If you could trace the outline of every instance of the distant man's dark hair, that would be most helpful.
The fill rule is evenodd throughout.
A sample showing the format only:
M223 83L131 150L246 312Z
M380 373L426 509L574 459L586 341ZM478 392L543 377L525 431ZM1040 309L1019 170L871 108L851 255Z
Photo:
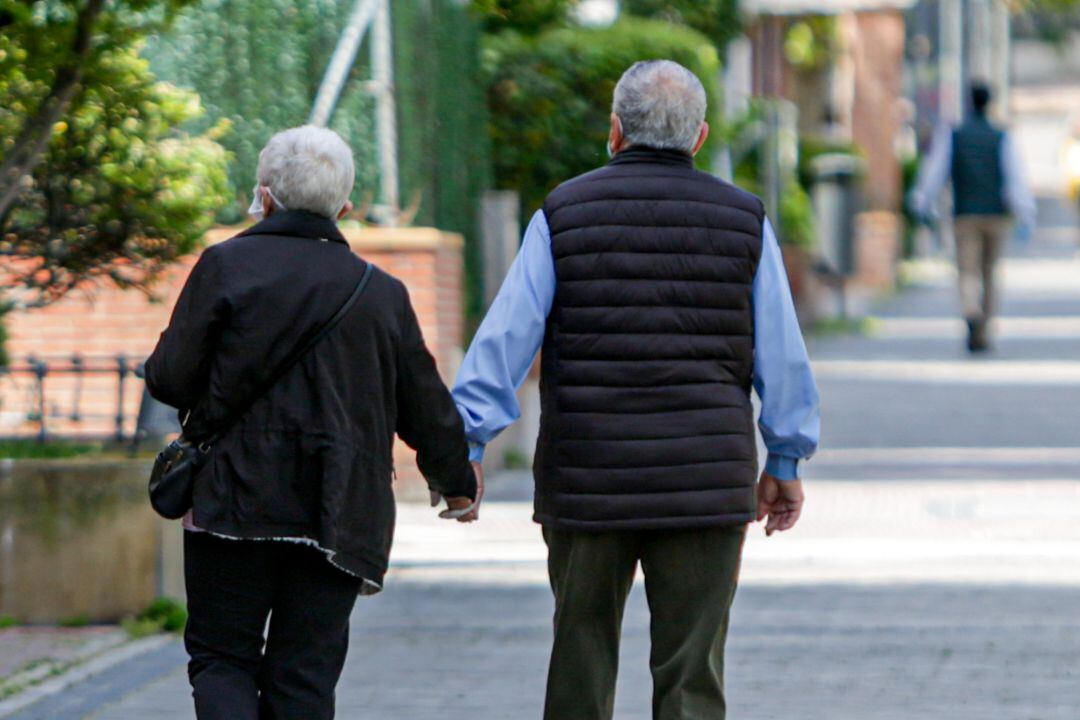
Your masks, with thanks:
M986 83L980 82L974 82L971 86L971 97L973 109L977 114L982 115L986 113L986 110L992 99L992 93L991 89Z

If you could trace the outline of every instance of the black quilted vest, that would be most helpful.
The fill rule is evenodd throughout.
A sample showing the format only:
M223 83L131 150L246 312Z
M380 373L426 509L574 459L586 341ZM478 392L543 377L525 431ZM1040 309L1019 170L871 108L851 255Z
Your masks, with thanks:
M1004 175L1000 160L1002 143L1004 139L1004 133L992 125L983 117L975 117L954 131L953 137L952 174L955 215L1004 215L1008 212L1003 197Z
M677 152L634 149L619 153L608 166L566 182L550 194L545 203L558 284L543 346L541 384L541 426L534 469L537 487L535 520L549 526L582 529L678 528L743 523L754 517L757 465L751 392L754 343L752 285L761 253L763 209L757 198L694 168L692 157Z

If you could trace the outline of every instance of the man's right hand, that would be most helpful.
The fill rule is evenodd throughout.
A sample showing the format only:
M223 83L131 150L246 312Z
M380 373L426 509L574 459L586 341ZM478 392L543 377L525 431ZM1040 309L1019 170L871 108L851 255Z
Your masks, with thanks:
M804 502L804 495L801 480L782 481L763 471L758 488L758 503L757 518L759 522L767 516L768 518L765 529L767 536L771 536L774 532L792 529L800 517Z

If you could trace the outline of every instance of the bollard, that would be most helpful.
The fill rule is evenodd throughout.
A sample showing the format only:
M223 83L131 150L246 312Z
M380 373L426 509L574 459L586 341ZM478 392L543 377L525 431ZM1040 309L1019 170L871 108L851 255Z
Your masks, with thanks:
M118 379L118 388L116 422L116 431L115 438L118 443L124 442L124 410L125 388L126 379L130 371L130 367L126 356L122 353L116 356Z
M846 304L845 281L855 270L855 233L854 220L859 208L858 180L863 170L863 162L856 156L844 153L831 153L818 156L810 163L814 180L811 195L818 226L819 244L819 259L818 266L823 280L838 291L839 315L846 318L847 313Z

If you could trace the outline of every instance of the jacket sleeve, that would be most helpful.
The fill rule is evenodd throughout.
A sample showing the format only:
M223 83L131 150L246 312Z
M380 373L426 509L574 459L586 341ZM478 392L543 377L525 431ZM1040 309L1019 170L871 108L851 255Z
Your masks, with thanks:
M433 358L425 345L416 316L406 291L402 287L401 330L401 346L398 353L397 381L396 392L398 411L396 431L403 441L417 452L417 464L431 489L448 497L465 497L475 499L477 488L476 479L469 461L463 423L450 394L439 375Z
M161 335L157 345L145 365L145 379L150 395L161 402L182 410L192 409L207 392L212 358L218 335L228 316L228 304L225 297L224 281L215 247L210 247L205 250L193 268L179 296L168 326Z

